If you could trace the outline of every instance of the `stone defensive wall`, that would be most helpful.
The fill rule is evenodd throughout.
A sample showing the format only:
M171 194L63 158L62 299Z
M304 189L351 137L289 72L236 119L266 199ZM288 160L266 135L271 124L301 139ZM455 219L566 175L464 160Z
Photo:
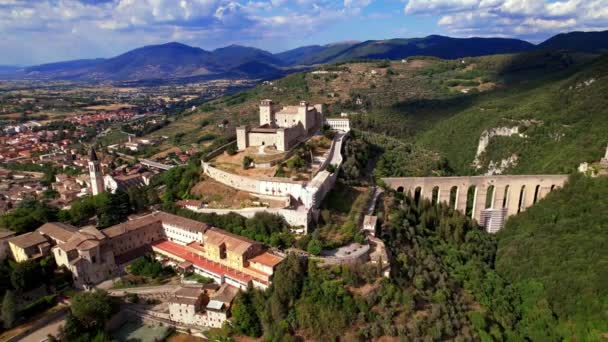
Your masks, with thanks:
M436 202L445 202L457 210L466 211L469 189L471 189L473 198L471 210L473 218L479 222L482 211L487 208L498 209L505 208L507 212L507 217L518 213L533 205L557 187L562 187L568 179L568 175L497 175L492 176L440 177L407 177L381 178L387 186L399 192L409 193L417 198L425 198ZM486 202L490 203L486 208Z
M296 227L307 227L312 218L312 212L309 210L298 210L282 208L252 207L248 208L234 209L195 208L197 209L188 208L191 210L200 213L214 213L220 215L228 214L232 212L251 219L257 213L264 212L281 215L289 225Z
M289 196L300 200L307 209L316 208L333 185L337 176L337 171L332 174L322 168L310 182L300 181L294 181L288 178L275 177L265 178L257 178L238 175L218 169L208 162L203 161L202 166L204 173L215 180L230 187L251 193L269 196L278 196L282 197ZM327 161L323 164L325 169L329 162L339 168L342 161L341 153L335 151L340 151L345 134L340 132L334 140L328 154Z
M293 181L288 178L282 178L278 177L270 178L257 178L237 175L226 171L221 170L206 162L202 162L203 172L218 182L236 189L256 194L279 197L291 196L297 199L305 197L305 186L306 182L300 181Z

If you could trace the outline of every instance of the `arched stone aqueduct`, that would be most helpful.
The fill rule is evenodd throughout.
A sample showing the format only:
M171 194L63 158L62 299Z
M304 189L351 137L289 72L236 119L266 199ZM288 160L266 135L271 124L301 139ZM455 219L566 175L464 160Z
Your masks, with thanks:
M468 194L470 188L473 198L473 204L471 208L472 217L479 221L483 210L487 208L496 209L506 208L506 218L524 210L543 198L555 188L563 186L567 179L568 175L498 175L494 176L437 177L395 177L382 179L387 186L400 192L409 192L414 196L429 199L437 203L445 202L456 209L466 212ZM489 206L485 207L488 201Z

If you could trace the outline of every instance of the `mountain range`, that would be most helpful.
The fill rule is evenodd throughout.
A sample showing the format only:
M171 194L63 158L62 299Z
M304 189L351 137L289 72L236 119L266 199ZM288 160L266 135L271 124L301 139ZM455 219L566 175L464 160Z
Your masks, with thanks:
M158 79L162 80L235 78L268 79L279 77L302 67L309 67L316 64L342 62L359 59L399 59L414 56L432 56L447 59L497 54L526 52L537 49L560 50L564 49L590 53L600 53L608 51L608 31L601 32L575 32L557 35L538 45L517 39L501 38L457 38L435 35L428 36L423 38L372 40L361 42L348 42L301 47L276 54L252 47L233 45L209 51L175 42L141 47L112 58L86 59L45 64L21 68L9 67L1 68L0 77L18 79L34 79L96 81L128 81Z

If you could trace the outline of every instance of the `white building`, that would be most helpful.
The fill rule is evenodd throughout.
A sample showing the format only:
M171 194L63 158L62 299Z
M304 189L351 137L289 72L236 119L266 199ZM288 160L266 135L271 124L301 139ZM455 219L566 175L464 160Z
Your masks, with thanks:
M197 286L188 287L184 286L177 290L174 295L169 301L169 316L172 321L179 325L198 327L220 328L227 321L230 316L230 307L232 302L239 290L227 284L218 287L214 285L201 287Z

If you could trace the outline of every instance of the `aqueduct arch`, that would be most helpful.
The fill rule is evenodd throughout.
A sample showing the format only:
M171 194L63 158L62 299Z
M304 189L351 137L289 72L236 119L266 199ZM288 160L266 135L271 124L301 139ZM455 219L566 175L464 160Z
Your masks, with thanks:
M439 189L435 195L439 202L454 203L455 209L465 212L467 208L467 197L470 188L474 187L472 217L480 222L482 212L486 207L486 201L489 190L492 194L489 209L504 209L504 218L524 210L543 198L557 187L562 187L568 177L567 175L497 175L495 176L432 177L391 177L382 179L389 188L396 189L413 195L418 188L420 192L420 197L431 200L433 196L433 189Z

